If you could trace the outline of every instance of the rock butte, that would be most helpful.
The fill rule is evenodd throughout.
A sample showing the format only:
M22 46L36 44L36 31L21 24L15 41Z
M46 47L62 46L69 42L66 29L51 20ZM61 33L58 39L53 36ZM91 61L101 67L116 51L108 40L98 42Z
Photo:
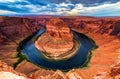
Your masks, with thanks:
M73 35L70 30L68 26L66 25L64 21L58 18L54 18L50 19L47 23L46 28L46 32L43 33L37 40L36 42L35 40L35 45L37 49L43 52L44 56L50 59L60 60L63 59L69 58L73 56L76 52L78 48L79 45L78 45L77 41L73 39Z

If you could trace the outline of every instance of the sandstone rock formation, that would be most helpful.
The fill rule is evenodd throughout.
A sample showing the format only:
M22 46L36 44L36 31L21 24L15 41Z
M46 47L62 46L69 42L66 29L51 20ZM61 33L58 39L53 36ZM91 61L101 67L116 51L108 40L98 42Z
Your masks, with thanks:
M41 72L40 70L38 71L34 72L36 73L31 74L30 78L33 79L67 79L67 78L64 73L59 70L56 71L52 73L49 73L49 70L47 74L46 71Z
M115 79L120 79L120 63L118 63L116 64L109 69L111 70L107 73L109 73L109 77Z
M82 79L84 78L80 75L77 75L79 74L75 72L71 70L71 71L66 74L66 75L68 78L69 79Z
M36 48L43 52L47 57L52 57L54 59L58 59L57 57L61 56L61 57L65 55L67 53L72 50L74 46L73 35L68 27L64 22L63 20L56 18L52 18L54 19L49 19L51 20L47 22L46 28L46 32L41 35L35 43Z
M0 79L29 79L26 77L27 76L21 73L15 72L17 71L13 70L13 68L9 66L5 63L0 61Z

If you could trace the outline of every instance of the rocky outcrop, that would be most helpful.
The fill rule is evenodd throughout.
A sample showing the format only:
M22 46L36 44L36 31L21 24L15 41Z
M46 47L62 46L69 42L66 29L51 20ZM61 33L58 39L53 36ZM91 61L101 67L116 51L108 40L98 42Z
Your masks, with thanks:
M46 28L46 32L41 35L35 43L36 48L43 52L43 54L45 54L48 58L50 57L56 60L63 56L67 53L73 49L74 43L73 35L68 27L64 22L63 20L56 18L52 18L54 19L49 19L51 20L47 22Z
M44 71L40 72L42 71L36 71L35 73L31 74L30 78L33 79L67 79L67 78L64 73L59 70L56 70L58 71L51 73L49 70L48 72Z
M0 61L0 79L29 79L26 77L27 76L21 73L15 72L17 71L13 70L13 68L9 66L5 63Z
M109 76L113 78L114 79L119 79L120 77L120 63L117 64L111 67L111 68L109 72Z
M66 75L68 79L91 79L89 78L82 78L84 77L78 74L78 73L73 70L72 70L70 71L66 74Z
M73 36L71 32L70 31L70 30L64 21L58 18L55 18L51 19L47 22L46 27L46 31L49 36L54 38L54 40L59 41L60 40L64 40L73 41ZM68 40L68 38L69 38L69 39ZM71 47L72 47L72 46L71 45Z

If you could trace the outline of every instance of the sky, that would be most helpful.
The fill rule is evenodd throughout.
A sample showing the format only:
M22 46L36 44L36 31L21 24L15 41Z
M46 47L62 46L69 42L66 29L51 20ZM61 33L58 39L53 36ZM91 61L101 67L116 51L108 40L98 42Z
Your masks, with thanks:
M32 14L39 15L52 15L69 16L120 16L120 0L0 0L0 15L11 15L9 14L13 15L15 14L22 15Z

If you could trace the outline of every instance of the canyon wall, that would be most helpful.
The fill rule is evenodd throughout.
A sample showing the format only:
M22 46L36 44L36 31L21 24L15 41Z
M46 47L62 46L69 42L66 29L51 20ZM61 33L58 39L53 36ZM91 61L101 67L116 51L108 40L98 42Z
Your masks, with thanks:
M120 57L120 33L120 17L85 17L81 16L77 17L78 16L70 17L68 16L64 17L60 16L62 17L55 16L58 18L59 18L63 19L68 26L72 29L82 33L84 33L88 35L93 39L99 47L98 49L94 51L94 54L90 62L90 67L85 69L78 69L69 71L67 74L64 74L60 71L52 72L54 71L45 70L41 68L40 68L33 64L27 61L24 61L19 64L16 68L15 70L23 73L32 79L38 79L36 78L45 79L53 79L53 78L57 79L61 78L59 79L78 79L76 78L82 79L80 78L87 79L106 79L113 78L118 79L120 78L119 75L120 74L119 70L120 68L118 67L120 62L119 63ZM17 47L21 41L41 28L46 26L46 22L53 16L49 16L25 17L14 17L0 16L0 60L7 63L8 65L13 66L18 60L16 57L16 56L18 52L16 51ZM29 68L28 66L29 64Z
M0 42L13 40L16 39L18 38L16 37L24 37L29 35L35 32L42 27L46 25L46 22L52 17L40 17L40 16L32 18L30 17L10 17L0 16ZM79 30L84 33L88 33L91 32L97 34L97 33L101 34L105 34L117 36L120 36L120 18L103 18L87 17L59 17L64 20L70 28L73 28Z
M31 18L27 18L13 17L9 17L1 16L0 19L0 40L1 44L2 42L13 41L14 41L20 38L23 38L29 35L30 35L35 32L39 29L40 29L39 25L37 25L37 23L35 19Z

